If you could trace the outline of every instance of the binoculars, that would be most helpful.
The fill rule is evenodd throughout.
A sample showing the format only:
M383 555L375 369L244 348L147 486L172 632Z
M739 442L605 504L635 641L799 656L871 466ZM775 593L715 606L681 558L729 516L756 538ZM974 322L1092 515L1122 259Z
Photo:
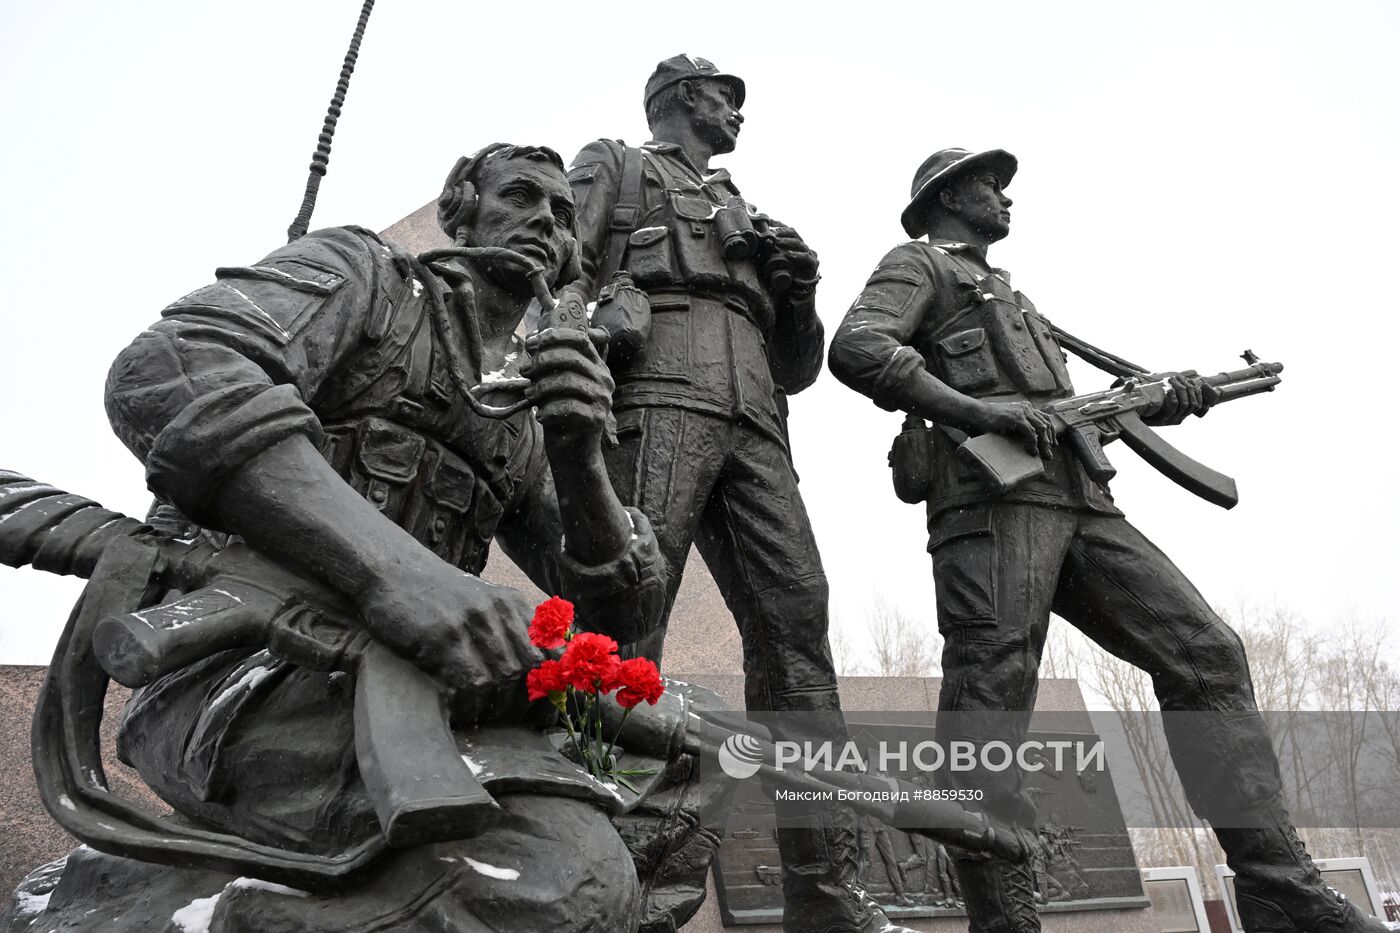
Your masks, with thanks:
M733 196L715 210L714 219L715 228L721 242L721 249L725 260L739 260L763 256L762 274L774 294L783 294L791 288L792 272L790 262L776 247L773 226L769 217L754 210L739 196Z

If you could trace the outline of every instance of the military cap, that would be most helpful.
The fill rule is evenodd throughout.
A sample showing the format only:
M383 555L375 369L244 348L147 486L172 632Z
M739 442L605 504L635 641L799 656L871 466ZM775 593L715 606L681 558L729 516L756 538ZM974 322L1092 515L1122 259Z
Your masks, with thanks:
M644 95L644 106L648 105L659 92L682 81L702 78L719 80L729 83L734 91L736 108L742 107L746 94L743 80L734 75L723 73L709 60L682 53L660 62L646 84Z
M1007 151L998 149L975 153L959 148L949 148L934 153L921 164L915 174L911 188L911 200L900 216L903 227L910 236L917 238L926 232L925 220L930 199L951 181L971 170L979 169L990 170L996 175L1003 188L1008 185L1017 171L1017 159Z

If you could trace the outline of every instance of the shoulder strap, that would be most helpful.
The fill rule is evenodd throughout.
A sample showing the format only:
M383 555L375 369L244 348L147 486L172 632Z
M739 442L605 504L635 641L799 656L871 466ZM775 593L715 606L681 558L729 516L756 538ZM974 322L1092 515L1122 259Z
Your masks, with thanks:
M1100 349L1072 335L1052 323L1050 328L1057 341L1066 349L1095 367L1119 378L1131 378L1149 374L1152 371Z
M1129 378L1142 376L1152 372L1147 369L1101 349L1065 331L1053 323L1046 320L1053 334L1062 347L1091 365L1118 378ZM950 259L954 261L975 277L980 273L966 261L952 253L943 253Z
M617 198L612 214L608 246L604 261L594 281L595 291L607 285L613 275L623 265L630 235L635 229L641 212L641 198L643 179L643 154L641 148L625 146Z

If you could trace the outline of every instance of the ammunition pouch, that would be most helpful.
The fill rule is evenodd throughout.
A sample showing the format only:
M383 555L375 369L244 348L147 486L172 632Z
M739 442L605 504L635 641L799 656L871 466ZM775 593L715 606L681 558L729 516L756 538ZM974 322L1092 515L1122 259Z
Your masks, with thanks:
M648 292L667 290L733 295L743 301L754 323L764 332L772 328L775 317L771 295L759 273L763 260L755 246L744 255L727 256L724 239L728 232L731 244L749 241L735 238L733 219L740 208L717 206L706 198L669 189L662 204L648 214L643 226L628 236L624 266L636 287ZM745 208L743 218L752 225Z
M369 417L351 424L327 426L321 452L347 482L383 514L444 560L475 573L484 565L492 530L504 507L470 463L439 444L402 425L381 417Z
M672 191L667 194L667 204L679 270L685 284L701 285L717 279L728 279L730 275L724 248L724 237L728 231L716 225L715 220L722 213L728 219L734 211L718 208L709 200ZM735 265L742 266L750 255L750 252L734 256Z
M987 342L986 330L980 326L957 332L937 342L940 368L948 385L963 393L997 386L998 375L992 346Z
M996 274L979 275L955 258L952 264L944 267L951 283L952 305L939 310L947 323L934 333L925 351L930 370L955 390L978 397L1018 395L1031 397L1073 392L1063 353L1056 342L1051 325L1037 313L1031 301Z

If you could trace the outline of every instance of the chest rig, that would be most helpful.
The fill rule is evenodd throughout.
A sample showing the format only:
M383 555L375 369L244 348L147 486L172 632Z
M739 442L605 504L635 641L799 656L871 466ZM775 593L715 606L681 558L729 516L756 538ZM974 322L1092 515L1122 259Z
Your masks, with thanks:
M933 246L935 267L942 278L915 344L930 371L949 386L971 397L1001 401L1025 400L1037 404L1074 395L1058 331L1035 308L1031 300L1011 287L1003 272L984 272L951 250ZM905 490L900 497L915 502L926 492L931 528L935 518L990 498L980 474L960 461L954 452L964 435L935 427L926 434L931 459L926 490ZM1118 514L1106 487L1090 479L1068 445L1062 445L1044 463L1044 474L998 497L999 501L1032 503Z
M950 260L937 265L950 278L938 293L939 306L931 316L920 349L931 372L954 389L977 398L1010 398L1040 399L1064 397L1074 394L1065 359L1049 322L1037 312L1032 302L1010 286L1001 273L983 273L957 255L939 250Z
M447 352L430 323L423 289L442 287L435 278L422 282L382 273L393 292L378 285L362 349L317 394L336 403L326 411L313 402L326 430L320 451L342 477L382 513L440 557L472 574L481 572L497 525L521 478L511 472L515 453L530 442L531 416L527 411L503 420L481 419L457 396L447 369Z
M734 307L765 334L773 327L774 309L754 256L730 257L726 250L727 216L749 208L731 206L739 194L723 170L698 184L686 175L669 170L663 160L631 146L624 151L621 185L613 222L615 230L630 229L617 261L639 287L648 291L678 291L706 293L734 300Z

